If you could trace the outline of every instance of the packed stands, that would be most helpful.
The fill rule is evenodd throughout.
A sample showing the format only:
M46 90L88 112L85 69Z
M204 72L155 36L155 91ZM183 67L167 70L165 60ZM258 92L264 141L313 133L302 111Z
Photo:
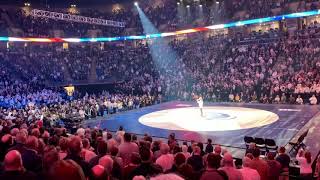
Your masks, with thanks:
M170 134L167 141L162 141L147 134L140 138L121 127L116 133L100 127L83 128L79 123L75 127L65 128L70 117L77 117L82 121L98 118L171 100L191 100L193 94L200 94L208 101L289 104L305 104L318 105L320 96L320 87L319 30L317 20L290 31L284 28L269 29L264 32L237 32L208 34L200 33L168 39L169 47L176 52L179 66L174 72L170 63L165 63L160 69L153 60L150 47L151 42L140 40L133 42L120 42L110 44L90 43L78 44L0 43L0 179L93 179L165 179L214 179L247 179L247 173L252 174L252 179L271 179L288 178L290 158L283 147L279 147L277 153L272 152L264 153L254 143L248 144L247 152L238 168L233 162L232 154L210 139L205 145L201 142L182 142L175 139L175 134ZM176 1L167 1L156 7L141 4L147 15L157 28L164 31L236 20L269 16L318 8L318 1L253 1L239 0L231 2L227 0L219 3L210 3L204 6L204 16L200 22L197 14L186 20L178 16L179 6ZM90 30L96 30L96 36L119 36L129 34L143 34L143 30L138 14L132 10L119 10L112 13L106 13L90 10L84 10L79 13L85 16L107 18L126 22L126 28L104 27L93 25L34 18L26 14L25 10L16 7L9 9L1 8L0 35L5 36L14 29L19 29L18 34L35 37L54 37L54 31L59 31L62 37L91 37ZM104 82L111 78L116 79L115 92L104 91L96 94L76 92L74 96L68 96L57 84ZM302 167L300 171L302 178L319 178L320 161L316 161L316 168L312 172L310 151L299 149L295 158ZM222 9L210 13L210 6L217 6ZM161 54L169 53L166 49L160 49ZM67 12L60 9L51 9L56 11ZM259 157L265 155L264 159Z

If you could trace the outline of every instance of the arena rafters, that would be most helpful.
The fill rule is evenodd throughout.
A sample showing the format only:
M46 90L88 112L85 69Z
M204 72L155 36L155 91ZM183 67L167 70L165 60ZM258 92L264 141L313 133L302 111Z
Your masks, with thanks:
M0 37L0 41L9 42L44 42L48 43L61 42L77 43L82 42L110 42L114 41L137 40L159 38L173 36L192 33L205 31L212 30L236 27L247 25L259 24L264 23L282 20L289 19L312 16L320 14L320 10L315 10L311 11L308 11L289 14L275 16L269 17L252 19L228 23L226 24L220 24L203 27L181 30L173 32L168 32L152 34L140 35L125 36L113 37L109 37L87 38L36 38L4 37Z

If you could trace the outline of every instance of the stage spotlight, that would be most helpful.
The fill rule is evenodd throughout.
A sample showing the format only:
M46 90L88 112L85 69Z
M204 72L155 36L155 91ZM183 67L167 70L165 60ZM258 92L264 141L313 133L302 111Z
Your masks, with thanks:
M201 3L199 6L200 7L202 7Z
M190 8L190 5L188 5L185 7Z
M177 5L180 5L180 2L177 2Z
M219 1L216 1L216 4L219 4Z
M134 5L137 6L138 6L138 2L134 2Z

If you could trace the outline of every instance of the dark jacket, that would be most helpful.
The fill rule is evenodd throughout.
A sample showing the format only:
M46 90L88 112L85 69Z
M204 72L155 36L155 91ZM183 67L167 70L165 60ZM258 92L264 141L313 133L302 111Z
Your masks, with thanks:
M94 166L99 164L99 159L104 156L106 155L98 154L98 155L94 157L89 161L89 165L90 169L94 167Z
M187 163L191 165L192 166L194 171L199 171L203 169L204 167L203 163L203 159L201 155L192 155L192 156L188 158Z
M143 163L133 170L130 176L130 180L131 179L135 176L137 176L141 175L145 177L149 177L154 176L163 172L162 167L156 164L151 163L147 163L145 162Z
M90 176L91 172L89 165L89 163L85 162L81 157L76 155L68 154L64 159L64 160L68 160L69 159L74 161L81 167L83 171L85 176L88 177Z
M209 153L213 152L213 145L212 144L208 144L205 149L206 154L207 153Z
M25 171L5 171L4 173L0 174L0 179L3 180L35 180L37 179L35 174L31 172Z
M20 152L20 154L23 154L27 149L24 144L18 143L15 144L15 145L8 150L8 152L14 150L18 150L16 151Z
M31 149L27 149L21 154L22 158L24 167L29 171L36 173L40 172L42 169L42 160L41 156L38 155L37 152Z

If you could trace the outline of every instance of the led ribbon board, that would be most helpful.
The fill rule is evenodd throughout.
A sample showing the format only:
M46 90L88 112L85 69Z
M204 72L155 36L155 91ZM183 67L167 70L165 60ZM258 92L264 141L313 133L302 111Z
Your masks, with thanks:
M156 38L166 37L192 33L197 32L220 29L250 25L270 22L296 18L312 16L320 14L320 10L314 10L312 11L308 11L302 12L283 15L269 17L253 19L241 21L233 22L225 24L220 24L203 27L189 29L172 32L167 32L155 34L138 35L128 36L110 37L88 38L29 38L7 37L0 37L0 41L11 42L51 42L49 43L58 42L68 42L72 43L85 42L110 42L115 41L136 40Z

